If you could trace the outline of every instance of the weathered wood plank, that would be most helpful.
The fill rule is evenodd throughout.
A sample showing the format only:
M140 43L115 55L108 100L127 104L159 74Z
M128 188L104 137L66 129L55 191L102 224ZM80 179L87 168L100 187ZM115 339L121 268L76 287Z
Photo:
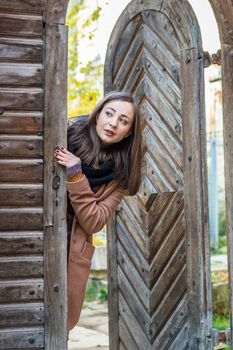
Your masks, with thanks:
M42 18L39 16L19 15L15 15L11 14L11 15L0 13L0 34L3 35L16 36L35 38L41 38L43 35L43 25Z
M233 45L233 14L232 1L230 0L221 1L217 0L209 0L210 3L214 12L216 20L218 24L219 31L221 42L221 44ZM224 77L223 80L224 82Z
M20 325L20 327L29 326L35 326L43 324L44 320L44 312L43 303L29 303L23 304L10 304L0 305L0 312L1 316L0 321L0 327L15 327Z
M28 13L35 13L42 14L43 12L45 0L29 0L25 1L19 0L9 0L11 1L5 0L1 0L0 5L0 10L3 11L13 12Z
M155 312L155 310L159 307L160 303L162 303L164 296L174 282L177 276L177 271L180 271L184 267L186 258L185 245L185 240L183 239L178 246L174 253L170 255L163 267L163 270L161 270L161 265L157 267L159 271L160 268L160 273L157 278L151 290L150 299L150 308L151 312Z
M117 217L117 239L121 244L125 251L127 251L134 266L137 266L137 270L140 277L142 278L146 285L148 285L149 273L149 266L143 255L142 255L137 246L134 239L128 235L127 234L127 230L125 229L123 224L119 217Z
M24 184L0 184L0 206L25 206L23 207L32 206L38 206L42 207L43 203L43 185L41 184L36 185Z
M38 349L43 348L44 344L44 329L41 327L31 327L29 328L5 329L1 330L0 339L0 350L25 349Z
M169 346L171 346L173 350L178 350L182 349L183 350L187 349L188 345L188 340L187 342L188 336L188 325L186 322L186 324L181 326L179 329L180 331L177 336L174 340L172 344Z
M43 94L42 89L38 88L29 89L11 88L5 88L1 87L0 90L0 102L1 108L6 109L13 109L24 110L24 109L32 111L38 111L42 110L43 102Z
M230 308L231 328L230 332L231 340L231 348L233 348L233 191L233 185L232 181L233 177L232 156L233 142L232 138L233 126L232 115L233 101L232 97L233 81L232 71L233 67L233 45L222 45L223 88L223 119L224 141L224 152L225 174L225 185L226 207L227 235L228 260L229 282L229 298Z
M185 295L186 291L186 270L184 267L177 273L177 277L173 284L172 283L164 296L163 300L155 311L152 316L152 323L151 327L153 330L151 335L154 342L162 330L164 326L168 321L171 315L171 309L174 312L179 305L180 299ZM178 331L174 329L175 333ZM188 339L184 339L185 341Z
M0 278L8 278L6 279L15 278L31 278L36 277L38 278L43 276L43 257L41 256L29 256L7 257L1 256L0 259Z
M4 254L6 255L18 253L16 254L43 254L43 232L37 231L14 231L4 232L0 231L0 250L2 255Z
M42 40L38 39L30 40L32 39L10 38L1 38L0 45L0 61L12 62L19 61L29 62L31 63L42 62L43 56L43 44Z
M111 219L107 225L107 267L108 289L108 320L109 334L111 335L109 339L110 343L110 348L113 350L118 350L119 338L119 325L118 316L119 318L118 311L118 299L116 291L118 287L117 276L117 259L116 244L117 240L116 233L116 217L114 214Z
M204 86L203 79L203 60L200 59L198 49L195 48L182 52L181 74L183 102L183 131L184 153L184 191L185 213L185 225L187 237L187 274L188 296L188 311L191 316L189 320L189 344L190 348L198 348L201 350L213 349L211 343L208 339L208 334L211 334L211 311L210 307L211 303L209 299L211 287L210 282L210 275L206 274L210 265L209 258L209 248L207 244L209 237L207 224L208 220L206 166L206 160L204 156L206 147L205 140L204 106L203 99L204 94L203 90Z
M140 189L137 195L137 198L144 209L148 210L151 204L158 194L158 188L155 187L149 179L147 175L145 175L140 187ZM154 168L153 170L152 169L154 175Z
M38 112L4 112L4 108L0 108L0 129L2 134L42 134L43 122L43 117L42 113Z
M0 287L0 301L5 303L18 302L28 302L37 300L41 300L43 299L44 291L44 283L42 279L28 279L24 280L20 279L22 280L1 280Z
M154 64L157 66L157 70L161 72L164 80L171 78L174 83L174 89L175 86L180 87L179 72L179 60L177 60L177 51L178 53L177 47L172 50L170 49L170 45L173 45L173 43L169 41L169 48L167 48L165 41L160 39L160 36L153 31L153 21L151 24L149 19L149 26L145 25L143 29L143 36L144 44L153 59Z
M176 329L182 329L182 325L184 324L184 317L186 321L188 319L187 306L187 301L186 297L182 298L178 306L171 316L170 318L163 329L160 335L160 337L156 338L153 344L153 349L158 349L156 348L163 350L170 349L168 348L179 350L184 350L188 348L184 347L176 348L173 347L174 337L174 335L176 339ZM186 342L187 340L187 336L185 336L182 340Z
M140 276L137 270L130 258L127 255L125 248L120 244L119 239L116 244L117 246L117 258L118 268L121 267L122 274L123 274L128 277L127 278L131 285L134 286L134 291L137 295L138 299L140 299L140 303L148 310L150 306L150 302L149 297L150 292L143 280ZM117 283L120 283L119 279Z
M156 220L152 223L152 219L149 226L150 238L150 247L153 251L153 254L151 251L151 256L153 256L157 250L158 251L165 239L170 230L172 230L173 226L177 225L177 221L180 217L180 223L183 224L183 193L177 191L174 195L169 198L165 196L161 196L157 200L157 204L164 208L163 209L160 214L159 221ZM179 228L183 231L184 226ZM166 201L164 204L164 199ZM154 218L156 219L156 215Z
M65 26L53 24L47 24L46 29L45 68L46 72L45 79L45 107L44 128L45 132L44 139L44 156L46 160L44 171L44 222L45 232L44 237L45 297L45 348L52 350L67 350L67 283L66 268L67 264L66 217L66 197L65 172L61 166L54 164L53 157L56 145L65 144L67 137L66 133L67 117L67 29ZM52 182L54 176L60 176L60 185L58 189L53 189ZM53 3L54 9L61 10L61 8L55 6L55 2L47 2L48 7ZM45 17L48 21L52 20L53 17ZM57 267L51 270L51 266Z
M10 136L6 135L6 136L2 135L1 137L0 135L0 156L2 157L11 158L9 157L15 158L19 157L24 158L41 158L43 154L43 141L42 137L38 136Z
M134 340L134 337L130 336L130 333L122 319L120 319L119 322L119 348L117 349L124 350L132 349L136 350L140 350Z
M42 87L43 79L43 69L42 65L36 64L38 65L33 65L17 64L15 63L10 65L5 63L0 63L0 86L15 86L24 87L22 86L31 87Z
M163 116L159 115L147 99L143 104L140 110L141 110L142 115L151 131L152 135L156 135L156 138L162 145L166 139L166 144L163 146L168 154L172 159L175 164L182 170L183 166L182 161L183 163L182 154L182 146L177 140L176 135L174 135L174 129L170 124L167 128L167 120L164 120ZM179 127L177 123L174 127L177 128Z
M157 241L154 244L154 239L152 239L156 237L156 229L154 232L153 238L150 239L150 245L149 260L152 265L151 270L151 275L150 286L152 287L155 281L159 276L166 265L168 261L170 256L177 250L177 248L184 237L184 214L182 209L181 213L177 212L177 217L175 217L174 224L172 224L173 222L169 220L170 225L167 227L167 231L168 232L164 231L164 236L161 241L159 246Z
M50 1L46 1L44 10L43 17L44 22L48 24L50 23L65 24L66 18L66 13L69 0L52 0Z
M123 321L127 330L129 330L127 337L123 341L125 345L135 343L137 344L137 348L134 349L136 350L152 350L151 344L146 335L141 329L140 325L139 325L137 320L134 317L132 311L128 306L128 302L123 299L122 295L118 293L119 302L119 323ZM130 346L127 350L131 349ZM133 341L131 339L132 337Z
M144 255L146 251L146 243L144 239L145 236L143 231L143 227L141 227L135 222L131 212L130 213L130 208L127 207L126 203L122 202L120 206L121 211L120 209L119 217L123 227L124 227L125 232L133 232L134 234L134 239L137 246L140 250L143 256Z
M15 160L0 160L0 165L1 169L0 176L0 181L3 182L25 183L32 182L36 183L44 181L43 180L43 165L42 161L36 160L17 160L13 159Z
M125 57L129 47L131 43L131 38L134 37L138 30L139 30L140 26L141 17L140 16L136 16L136 17L131 20L133 21L130 21L125 29L121 38L121 44L118 49L114 58L113 78L114 76L115 78L118 69L122 66L122 61ZM105 63L108 64L108 62Z
M189 2L176 1L174 2L170 0L164 0L162 5L161 12L163 12L168 20L176 27L175 33L174 32L173 28L165 27L164 25L164 31L170 34L176 34L180 45L180 49L186 49L194 47L197 48L198 56L202 53L202 42L200 29L194 12Z
M19 208L15 209L10 208L6 209L0 209L0 224L1 230L42 230L43 228L43 212L42 208Z

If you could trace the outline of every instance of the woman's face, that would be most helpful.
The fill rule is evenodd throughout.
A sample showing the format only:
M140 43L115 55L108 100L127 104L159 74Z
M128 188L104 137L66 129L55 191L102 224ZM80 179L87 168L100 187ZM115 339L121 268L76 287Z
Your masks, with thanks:
M133 123L134 117L134 111L133 106L130 102L118 100L114 100L105 104L98 117L96 120L96 131L103 144L108 145L106 144L111 144L119 142L130 134Z

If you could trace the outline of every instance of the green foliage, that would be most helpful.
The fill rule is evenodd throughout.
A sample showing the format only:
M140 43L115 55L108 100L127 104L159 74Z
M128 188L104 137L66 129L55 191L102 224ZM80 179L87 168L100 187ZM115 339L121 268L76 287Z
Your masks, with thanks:
M90 288L89 286L86 290L85 295L85 301L91 302L89 301L95 301L97 298L97 294L96 287L95 289L92 285Z
M97 301L104 302L107 300L108 296L108 292L107 287L99 285L101 284L96 282L92 281L86 290L85 295L85 301L89 302L92 301Z
M82 38L87 37L91 44L94 34L93 23L97 21L101 13L101 7L97 7L86 21L81 25L81 15L88 4L85 0L70 0L67 18L67 24L69 28L68 51L68 117L83 114L87 114L95 107L97 100L102 96L102 88L103 66L98 55L91 61L86 64L86 66L81 68L81 64L79 60L79 50L81 50L80 41Z
M107 301L108 297L108 293L107 288L101 288L98 294L98 300L101 302Z
M211 249L211 253L216 254L226 254L227 252L227 248L226 229L226 216L225 203L224 201L220 201L219 204L219 244L218 249L212 248Z
M211 253L214 254L227 254L227 240L226 236L219 236L219 245L217 249L216 249L212 247L211 249Z
M215 314L213 314L213 328L217 329L218 330L225 330L229 328L230 326L230 316L229 314L226 316Z
M221 236L225 236L226 234L226 213L224 212L220 212L219 215L219 235Z

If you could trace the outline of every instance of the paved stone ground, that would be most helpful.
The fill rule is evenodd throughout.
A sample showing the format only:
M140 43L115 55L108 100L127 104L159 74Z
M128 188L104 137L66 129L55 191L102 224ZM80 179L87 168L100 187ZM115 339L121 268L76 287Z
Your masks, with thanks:
M81 315L78 325L70 332L69 336L68 349L71 350L109 350L108 327L108 316L107 303L89 302L90 303L85 303Z

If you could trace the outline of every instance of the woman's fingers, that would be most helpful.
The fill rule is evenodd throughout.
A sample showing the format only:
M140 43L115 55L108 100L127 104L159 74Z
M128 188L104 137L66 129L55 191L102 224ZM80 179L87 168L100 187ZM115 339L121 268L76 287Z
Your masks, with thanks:
M64 166L69 167L73 166L79 163L80 161L80 159L66 149L65 148L61 148L56 150L54 155L56 159L56 161L60 164Z

